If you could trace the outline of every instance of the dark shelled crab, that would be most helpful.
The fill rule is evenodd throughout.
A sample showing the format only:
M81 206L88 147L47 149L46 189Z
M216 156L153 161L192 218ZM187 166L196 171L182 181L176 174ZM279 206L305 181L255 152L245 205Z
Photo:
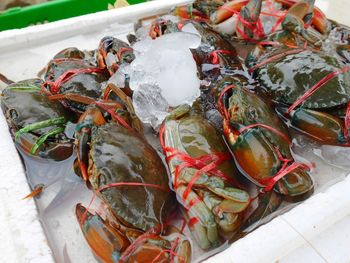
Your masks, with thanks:
M295 128L324 144L341 145L349 145L350 139L349 135L350 121L350 66L346 61L335 55L330 54L322 49L322 40L304 30L303 19L307 13L308 7L303 1L290 8L290 17L295 17L283 23L283 29L270 37L276 44L269 47L258 45L247 58L247 64L250 71L261 84L263 92L268 94L275 103L280 115Z
M71 156L73 149L73 143L64 133L66 124L71 118L69 112L58 102L50 101L46 95L42 93L42 86L43 82L39 79L30 79L11 84L2 91L2 95L1 106L8 123L12 135L18 148L25 153L34 156L46 159L52 159L58 161L63 160Z
M248 193L244 190L239 189L239 184L237 181L238 172L232 162L231 157L224 144L218 132L203 118L199 115L192 113L188 106L184 105L175 109L165 121L160 132L160 138L163 149L167 157L167 161L172 175L172 183L179 200L185 208L189 226L199 245L203 249L207 249L215 247L221 243L221 239L230 238L241 225L244 211L249 206L251 199Z
M44 77L45 81L43 85L51 99L56 99L61 101L64 106L78 113L84 112L86 105L85 101L70 101L68 98L80 96L80 98L87 97L85 98L96 100L100 99L103 93L103 88L109 76L106 71L92 64L91 58L83 52L75 48L69 48L58 53L47 65Z
M265 191L273 190L280 194L287 200L292 202L307 198L313 191L313 181L308 173L309 165L298 163L294 161L290 151L291 140L287 129L268 103L266 102L256 94L243 88L234 80L230 78L226 78L218 83L216 90L219 109L224 118L224 132L226 140L237 165L240 170L246 177Z
M162 161L155 150L147 143L145 139L132 128L115 113L111 113L113 121L107 122L100 111L95 107L90 106L86 112L81 116L76 130L76 134L78 154L82 176L89 186L108 208L109 216L104 220L100 215L91 213L81 205L77 205L76 214L84 235L95 255L104 262L163 262L189 262L191 255L190 244L179 231L167 225L167 221L175 205L172 193L169 188L167 172ZM100 108L103 104L97 104Z
M273 1L253 0L235 0L231 1L211 0L197 0L193 5L197 13L198 12L202 12L207 17L207 21L215 28L220 31L225 33L234 34L239 38L250 41L259 40L272 33L280 27L280 23L284 18L289 8L299 1L293 0L277 0ZM323 35L329 33L329 24L327 19L320 9L314 6L314 0L304 0L308 5L307 15L304 20L307 25L311 25L310 29L318 32ZM265 32L263 23L260 17L262 15L275 17L275 23L269 32ZM261 12L262 6L267 6L268 12ZM272 6L275 2L281 5L280 9ZM185 13L183 12L177 12L180 15ZM189 9L190 13L193 9Z

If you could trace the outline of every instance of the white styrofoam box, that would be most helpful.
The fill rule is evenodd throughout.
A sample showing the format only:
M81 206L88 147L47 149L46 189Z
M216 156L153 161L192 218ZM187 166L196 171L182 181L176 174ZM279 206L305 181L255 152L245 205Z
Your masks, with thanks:
M350 254L349 249L350 240L350 176L344 180L313 196L290 211L276 218L267 224L260 227L245 237L232 244L227 250L207 260L209 262L350 262ZM79 43L79 47L88 49L96 46L96 40L103 36L105 28L112 29L115 25L119 34L126 34L131 30L130 23L141 17L154 15L168 11L175 4L191 2L184 0L160 0L116 10L83 16L19 30L0 32L0 72L17 81L34 76L54 53L65 47ZM38 219L36 207L33 200L20 200L30 192L20 159L9 134L8 129L4 116L0 113L0 169L1 173L0 190L0 262L54 262L46 237ZM332 18L342 23L350 25L350 18L347 14L348 0L337 0L337 2L326 0L319 0L315 2Z

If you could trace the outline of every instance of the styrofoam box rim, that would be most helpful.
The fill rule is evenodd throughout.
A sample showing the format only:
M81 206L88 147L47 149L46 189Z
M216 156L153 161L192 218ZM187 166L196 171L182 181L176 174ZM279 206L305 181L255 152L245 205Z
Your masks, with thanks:
M330 187L326 191L316 194L290 211L276 218L233 244L226 250L206 261L209 262L275 262L287 255L292 251L308 242L307 237L312 238L331 226L336 222L347 216L350 210L350 176L346 179ZM35 204L33 200L22 201L21 198L30 192L20 159L12 141L4 116L0 113L0 133L3 137L0 141L0 169L2 173L2 179L0 183L0 254L4 262L54 262L51 251L47 243L45 235L39 221ZM44 41L62 37L63 34L68 37L78 33L91 32L112 23L128 21L137 17L150 16L166 12L175 5L192 2L188 0L159 0L125 8L72 18L48 24L17 30L4 31L0 33L0 50L4 52L25 46L33 46ZM25 213L21 211L21 206L26 206Z

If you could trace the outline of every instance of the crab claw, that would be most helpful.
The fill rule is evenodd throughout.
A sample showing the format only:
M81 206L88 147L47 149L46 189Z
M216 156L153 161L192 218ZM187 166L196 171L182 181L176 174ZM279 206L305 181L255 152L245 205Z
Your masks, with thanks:
M89 149L89 145L92 125L100 126L105 124L105 120L101 112L96 108L90 108L82 114L77 125L75 135L77 140L78 152L77 156L81 174L84 180L88 181L89 178L87 169L89 160L89 155L88 157Z
M344 122L339 118L330 114L322 112L306 109L300 108L291 112L291 125L295 128L304 133L305 133L321 143L324 143L332 145L338 145L342 143L346 143L347 139L344 136Z
M249 1L240 11L240 13L241 19L238 20L237 27L237 35L242 38L244 39L248 37L248 38L252 39L257 38L261 38L264 32L254 32L253 30L257 29L257 25L254 24L258 21L261 12L262 4L262 0L249 0Z
M310 4L305 1L301 1L296 3L289 9L287 14L282 22L282 26L285 31L299 34L306 40L310 43L315 44L319 43L323 39L322 35L317 31L311 27L306 27L307 23L305 21L311 20L310 17L312 18L312 13L310 14Z
M97 58L98 64L100 68L107 68L110 74L112 75L119 69L119 65L125 63L130 64L135 58L133 50L128 44L123 41L116 38L109 36L105 36L100 42L98 50Z
M110 263L115 263L119 262L121 251L124 251L130 244L128 240L117 230L110 225L108 221L104 221L98 214L93 214L88 211L85 207L80 204L77 204L76 209L76 216L79 222L84 236L96 257L103 262Z
M199 198L195 192L190 191L187 198L183 200L189 208L185 215L188 217L189 226L197 241L199 246L204 250L213 247L217 246L219 243L219 239L217 227L215 220L213 215L208 208L203 202L198 202L191 205L191 200L195 200ZM186 190L186 186L180 185L176 191L179 196L183 196L183 195Z
M324 13L318 8L314 5L314 0L303 0L309 5L308 9L307 14L303 19L306 24L310 23L309 19L312 18L312 24L321 34L325 34L329 32L330 28L330 25L328 20ZM275 1L281 3L284 5L288 7L290 7L294 5L297 1L295 0L277 0ZM309 14L313 11L313 15Z
M234 13L232 12L236 12L238 13L248 2L248 0L233 0L235 1L230 1L226 3L221 7L219 7L217 11L212 14L210 18L211 22L216 25L230 18Z
M226 122L224 126L225 134L227 141L237 165L243 174L249 179L257 185L265 188L266 186L264 182L270 180L280 172L283 166L282 161L276 150L276 148L262 132L260 129L250 129L238 135L234 133L233 128L230 123ZM292 170L283 177L275 184L273 189L284 196L288 201L295 202L307 197L313 190L313 181L307 172L302 169L297 168L297 169Z

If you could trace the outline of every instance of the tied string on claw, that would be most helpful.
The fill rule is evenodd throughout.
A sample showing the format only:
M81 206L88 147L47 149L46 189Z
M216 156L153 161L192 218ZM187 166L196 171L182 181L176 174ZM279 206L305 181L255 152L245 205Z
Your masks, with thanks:
M299 168L309 170L311 165L304 164L302 163L298 163L291 159L284 158L282 154L276 146L275 148L278 157L282 164L281 169L280 167L279 171L273 176L257 181L264 186L263 191L268 192L272 190L272 189L278 181L291 172ZM238 130L239 135L240 135L249 130L256 128L260 128L265 129L275 134L288 143L290 146L292 142L290 140L287 136L277 129L271 126L261 123L256 123L244 127ZM218 98L218 108L221 113L224 117L224 121L225 121L228 127L230 127L229 122L229 114L227 110L223 104L223 97L225 93L232 89L237 89L236 85L227 85L221 92Z
M194 158L185 153L178 150L178 149L166 146L164 140L165 124L163 124L160 129L159 134L161 146L166 157L167 163L174 159L181 162L180 164L176 165L175 170L173 182L173 186L175 190L179 187L179 178L182 170L186 168L191 168L196 169L196 171L191 179L187 184L186 188L181 197L185 201L186 201L196 181L200 178L203 173L205 173L209 176L216 176L231 184L244 189L244 188L241 184L218 169L218 165L223 162L231 159L231 155L228 153L215 153L201 156L197 158ZM189 201L185 208L188 211L195 205L203 200L199 197L198 197ZM200 221L197 217L190 218L188 223L189 227L191 227Z
M94 191L94 193L88 205L81 218L81 220L80 225L83 226L90 208L97 195L103 191L110 188L120 187L127 186L133 186L138 187L142 186L161 190L162 191L169 192L170 190L159 185L146 183L136 182L120 182L116 183L112 183L105 185ZM135 250L141 244L146 240L150 238L156 238L158 235L154 233L157 229L151 229L138 237L133 243L129 245L127 249L124 251L119 260L119 262L123 262L127 260L127 259Z
M260 18L255 22L245 20L240 13L240 12L230 7L226 6L222 6L218 9L222 9L230 12L234 15L237 15L238 21L239 21L243 24L244 28L245 29L249 29L253 34L253 35L258 37L259 39L265 37L265 35L263 27ZM245 32L238 27L236 27L236 31L240 34L243 39L247 41L255 40L254 38L250 38Z
M158 238L161 233L161 227L159 224L158 226L154 227L142 234L133 241L122 254L119 260L119 262L123 262L128 260L128 259L132 254L140 245L146 241L151 238ZM156 255L152 261L152 263L153 263L157 262L164 253L169 253L170 255L170 262L174 262L174 257L178 257L176 258L181 262L186 262L186 260L180 255L175 252L175 250L177 247L180 240L180 236L173 241L170 249L163 249ZM186 225L186 222L184 218L181 218L182 222L182 227L181 225L180 233L182 234ZM172 215L171 214L170 219L165 220L163 226L169 226L170 224L171 218L174 216Z
M290 115L293 110L301 104L305 102L310 96L320 88L339 75L350 71L350 66L345 66L345 67L330 73L324 77L313 86L307 91L289 107L286 113L286 115ZM344 136L348 145L350 144L349 134L350 124L350 102L348 102L346 112L345 119Z
M262 11L261 14L262 15L273 17L274 17L277 19L275 23L272 27L268 35L274 33L277 29L284 19L287 13L287 11L285 10L279 10L275 8L272 1L268 0L266 0L265 3L268 9L268 12L266 12Z

